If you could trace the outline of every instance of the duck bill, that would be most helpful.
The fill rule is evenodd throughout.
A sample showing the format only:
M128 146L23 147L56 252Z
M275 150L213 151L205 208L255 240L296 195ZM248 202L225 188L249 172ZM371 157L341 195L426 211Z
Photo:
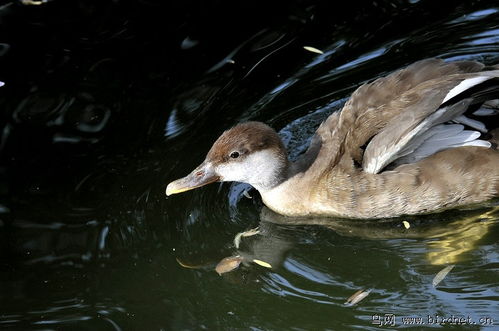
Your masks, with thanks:
M220 178L215 172L210 164L206 162L204 162L195 169L187 176L176 180L168 184L166 190L166 195L168 196L174 194L180 193L200 187L214 182L219 181Z

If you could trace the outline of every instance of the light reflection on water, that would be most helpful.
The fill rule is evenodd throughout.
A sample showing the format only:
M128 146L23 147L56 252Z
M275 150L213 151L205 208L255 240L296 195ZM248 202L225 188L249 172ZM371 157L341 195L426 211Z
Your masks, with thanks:
M270 29L260 30L208 67L205 76L177 88L166 105L161 105L160 129L149 131L155 142L126 140L130 131L144 129L138 125L106 139L104 134L127 102L107 102L114 89L101 94L85 85L85 93L31 91L16 105L10 126L4 129L3 136L14 140L16 125L29 122L52 128L50 139L58 145L107 142L110 149L98 148L87 168L79 171L69 167L66 186L41 179L31 185L34 198L1 204L6 218L0 225L10 233L1 235L12 257L6 257L7 265L22 265L12 273L2 271L2 281L9 290L2 297L15 302L1 313L0 323L9 327L63 327L82 325L91 328L228 328L253 327L257 329L371 327L371 314L395 313L400 316L435 314L498 318L498 217L492 211L496 203L470 211L464 210L431 216L407 218L412 227L406 230L399 219L358 223L340 220L289 221L266 215L257 193L245 184L219 184L165 199L164 190L167 181L185 174L201 162L212 141L229 126L246 119L264 120L278 129L293 159L303 152L317 125L332 112L339 110L350 93L361 84L423 57L441 56L447 59L474 59L499 62L497 9L490 8L457 15L389 38L365 30L366 42L346 28L330 28L322 35L304 37ZM250 262L220 277L213 270L218 260L238 253L250 261L257 258L272 265L271 271ZM240 250L233 247L234 234L260 225L261 234L243 240ZM343 304L350 295L362 288L372 290L368 297L352 308ZM106 59L97 61L90 71L96 81L108 71L113 61ZM438 287L433 289L432 278L447 264L457 265ZM323 55L310 54L302 49L304 43L322 45ZM195 42L182 50L194 50L203 42ZM158 99L166 92L162 90L147 96ZM150 103L135 105L145 112ZM60 190L57 200L51 194ZM287 60L293 64L278 66Z

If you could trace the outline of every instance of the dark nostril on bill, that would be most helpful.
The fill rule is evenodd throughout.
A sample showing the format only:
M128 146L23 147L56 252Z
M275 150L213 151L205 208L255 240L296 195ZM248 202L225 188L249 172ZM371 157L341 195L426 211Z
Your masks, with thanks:
M197 171L195 175L196 177L200 177L204 176L204 171L199 171L198 172Z

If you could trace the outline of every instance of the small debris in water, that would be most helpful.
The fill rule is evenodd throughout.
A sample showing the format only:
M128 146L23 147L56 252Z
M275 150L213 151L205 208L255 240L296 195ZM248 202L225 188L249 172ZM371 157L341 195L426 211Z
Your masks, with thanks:
M361 290L356 291L353 295L349 297L345 303L345 305L352 306L356 304L368 296L371 291L371 289L365 290L361 289Z
M272 266L268 263L257 259L253 259L253 262L257 264L266 268L272 268Z
M21 3L24 5L41 5L47 2L47 0L21 0Z
M190 49L194 47L199 44L199 41L194 39L191 39L188 35L181 43L181 49L185 50Z
M410 223L408 221L404 221L402 222L405 228L408 229L410 228Z
M178 258L176 258L177 263L181 266L188 269L199 269L203 267L203 265L197 265L187 264L187 263L182 261Z
M436 274L437 275L433 278L432 285L435 287L443 280L454 267L456 265L450 265L444 268Z
M319 54L324 54L324 52L314 47L308 46L304 46L303 48L308 51Z
M242 232L237 234L234 239L234 246L237 248L239 248L242 236L243 237L247 237L259 234L259 227L257 227L244 232Z
M239 267L240 263L244 260L241 256L237 255L237 256L226 257L219 262L216 267L215 270L219 275L229 272Z

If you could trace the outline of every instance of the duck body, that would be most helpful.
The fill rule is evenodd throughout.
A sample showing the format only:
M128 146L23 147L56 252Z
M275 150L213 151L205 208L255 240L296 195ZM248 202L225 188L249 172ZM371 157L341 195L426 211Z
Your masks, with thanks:
M499 99L499 70L473 61L464 61L447 63L437 59L427 59L362 86L355 91L340 112L333 113L318 128L307 151L296 162L289 162L285 149L277 133L267 125L257 122L242 123L223 133L210 149L204 162L189 175L167 185L167 196L217 181L237 181L249 183L259 191L266 206L278 213L290 216L324 216L358 218L382 218L410 214L426 213L488 200L499 195L499 152L496 148L497 144L496 131L490 131L477 118L482 115L495 116L498 103L493 99Z
M335 216L351 218L383 218L411 214L427 213L449 208L485 201L496 196L499 189L499 153L492 150L485 152L483 147L463 147L443 151L417 163L402 165L392 170L374 174L366 173L347 163L338 165L328 173L318 176L312 181L307 173L295 176L272 189L261 193L264 203L275 212L290 216ZM470 168L473 172L469 173Z

